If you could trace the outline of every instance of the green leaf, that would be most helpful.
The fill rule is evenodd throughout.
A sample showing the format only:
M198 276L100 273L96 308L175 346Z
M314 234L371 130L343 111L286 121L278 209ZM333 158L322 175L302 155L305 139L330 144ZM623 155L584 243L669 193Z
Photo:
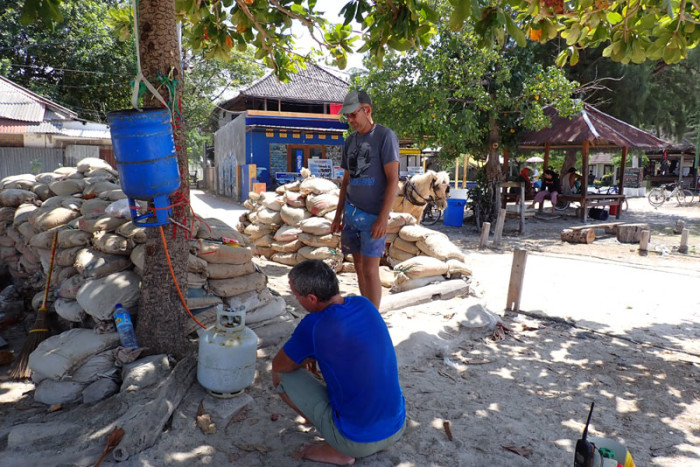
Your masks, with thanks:
M520 47L525 47L527 43L527 40L524 32L519 28L517 26L510 16L509 14L505 16L506 23L506 27L508 32L515 41Z
M571 66L575 66L578 63L579 59L579 53L578 49L574 48L573 49L569 63Z
M450 16L449 22L449 26L453 31L457 31L461 30L466 19L471 11L471 0L454 0L454 8Z
M639 40L634 40L632 43L629 54L631 61L638 64L643 63L646 59L646 54L642 42Z
M623 19L621 15L619 13L615 12L608 12L606 16L608 21L611 25L615 25L619 23Z
M578 23L574 23L568 31L568 34L566 38L566 42L569 47L577 43L579 38L581 34L581 25ZM562 36L563 38L563 33Z
M568 49L565 49L557 55L556 60L555 58L555 63L557 67L561 68L566 64L569 54Z

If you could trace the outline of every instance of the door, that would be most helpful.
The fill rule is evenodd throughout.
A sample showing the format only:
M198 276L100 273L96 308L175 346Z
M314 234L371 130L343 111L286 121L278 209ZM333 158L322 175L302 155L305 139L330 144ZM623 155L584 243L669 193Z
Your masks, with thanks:
M288 170L291 172L299 172L304 167L308 167L308 159L315 158L326 159L326 150L325 146L315 145L288 145Z

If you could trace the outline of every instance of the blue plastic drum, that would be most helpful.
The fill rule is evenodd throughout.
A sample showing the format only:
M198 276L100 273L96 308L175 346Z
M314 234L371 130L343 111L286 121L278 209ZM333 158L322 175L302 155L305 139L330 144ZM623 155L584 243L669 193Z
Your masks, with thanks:
M447 207L444 212L444 225L449 226L461 227L463 225L464 213L466 202L467 201L463 199L459 199L447 198Z
M180 177L170 115L168 109L144 109L112 112L108 114L107 119L109 126L122 189L129 199L130 206L136 206L135 200L153 201L155 211L139 216L136 209L131 209L132 219L135 223L149 227L164 225L168 223L171 212L169 196L180 187ZM156 217L154 222L145 222L150 218Z

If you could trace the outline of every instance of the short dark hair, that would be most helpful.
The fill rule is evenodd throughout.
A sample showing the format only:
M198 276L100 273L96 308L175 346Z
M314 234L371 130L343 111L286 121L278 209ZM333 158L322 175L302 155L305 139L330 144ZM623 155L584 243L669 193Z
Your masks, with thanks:
M318 260L306 260L295 265L290 271L288 276L290 281L296 292L302 296L313 294L322 302L326 302L335 296L339 294L339 286L336 274L329 266L322 261Z
M576 170L575 167L571 167L568 169L568 173L575 173Z

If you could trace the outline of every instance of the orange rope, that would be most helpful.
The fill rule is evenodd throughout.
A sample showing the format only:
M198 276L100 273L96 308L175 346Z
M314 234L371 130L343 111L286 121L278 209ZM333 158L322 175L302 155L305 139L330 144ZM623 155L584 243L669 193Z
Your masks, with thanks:
M198 321L187 306L175 276L168 250L167 244L162 226L159 226L159 229L164 248L169 269L181 301L184 307L191 318L200 326L204 329L207 328L199 321Z

